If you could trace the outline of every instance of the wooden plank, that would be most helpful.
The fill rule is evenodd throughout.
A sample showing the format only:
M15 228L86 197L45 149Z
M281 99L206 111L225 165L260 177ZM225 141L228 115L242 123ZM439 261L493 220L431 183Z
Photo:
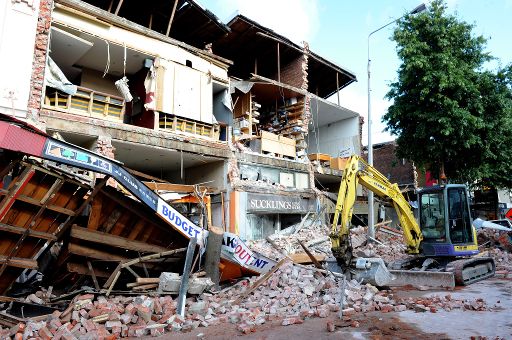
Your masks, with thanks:
M0 220L3 218L25 186L26 186L31 178L36 172L29 166L23 171L21 175L16 178L13 186L9 190L9 191L4 198L2 202L0 202Z
M136 223L132 228L128 236L126 237L131 240L132 240L136 239L139 233L143 228L146 224L146 221L143 218L136 222Z
M67 262L66 267L69 272L73 272L82 275L90 275L90 272L88 267L84 265L75 263L68 263ZM110 273L106 272L105 271L96 269L94 272L96 276L96 277L107 278L110 276Z
M107 252L108 251L103 251L91 248L81 245L73 243L69 243L68 248L69 252L75 255L82 256L94 259L106 261L123 261L129 259L125 257Z
M104 190L103 194L115 202L131 212L132 213L141 218L145 220L148 224L149 225L155 225L155 222L152 220L147 216L142 213L137 209L133 209L133 205L105 191Z
M55 235L48 233L38 231L31 229L28 234L29 236L37 238L44 239L52 241L56 241L58 239ZM23 234L26 230L26 228L0 223L0 231L9 232L17 234Z
M106 233L95 231L80 227L76 225L73 225L71 231L71 237L87 241L89 241L119 248L132 250L134 251L149 252L156 253L166 251L167 249L163 247L152 245L142 242L131 240L122 237L111 235Z
M70 216L75 216L75 211L71 210L54 205L50 205L46 206L46 210L47 209L64 214ZM39 201L31 197L23 195L17 196L17 200L23 201L24 202L41 207L44 205Z
M114 209L110 215L111 216L108 216L107 220L104 224L102 230L103 228L104 232L109 233L113 227L118 221L121 218L122 214L118 209Z
M60 179L56 179L55 181L47 192L43 197L40 202L42 204L39 210L30 220L30 222L25 222L25 228L27 228L18 241L15 247L9 256L16 256L20 249L19 247L23 242L29 235L31 231L30 228L34 226L34 224L38 218L42 215L48 205L53 198L55 192L59 190L64 183L64 181ZM4 273L1 270L0 273Z
M91 262L88 259L87 263L89 271L89 273L91 276L93 280L94 285L97 291L101 290L100 289L96 276L94 269L92 266Z
M132 288L132 290L136 291L145 290L153 289L158 288L158 284L147 284L145 285L140 285Z
M307 255L311 260L315 266L316 267L320 269L322 269L323 268L321 264L319 262L313 255L307 247L303 244L301 240L298 240L299 243L304 250Z
M109 177L110 176L106 176L98 182L95 186L93 191L92 192L89 196L76 211L76 215L74 216L70 216L63 224L61 229L60 227L59 234L56 236L60 237L74 221L76 217L76 216L80 215L83 210L88 206L91 201L100 191L105 185Z
M171 28L174 17L176 10L178 2L178 0L174 0L174 2L171 14L165 36L169 36L169 35Z
M312 263L312 261L310 257L305 253L297 253L295 254L290 254L288 255L292 260L295 263L303 264L308 263ZM318 261L324 261L326 257L325 255L321 254L313 254L314 258Z
M103 197L102 195L98 195L92 200L91 207L91 211L89 216L88 225L88 229L94 230L98 229L101 216Z
M10 266L20 268L33 269L37 269L38 267L37 261L33 259L30 259L14 257L9 258L6 256L0 255L0 263L4 266Z
M159 283L160 281L160 279L158 278L137 278L136 281L137 283L142 284L146 284Z

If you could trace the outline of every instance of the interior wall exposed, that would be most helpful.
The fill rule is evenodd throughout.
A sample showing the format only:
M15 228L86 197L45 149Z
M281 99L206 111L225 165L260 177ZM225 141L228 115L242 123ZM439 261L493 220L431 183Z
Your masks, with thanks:
M335 122L316 128L309 132L308 137L308 153L321 153L328 154L333 157L337 157L349 155L354 153L359 155L361 150L358 132L359 130L359 117L351 117Z

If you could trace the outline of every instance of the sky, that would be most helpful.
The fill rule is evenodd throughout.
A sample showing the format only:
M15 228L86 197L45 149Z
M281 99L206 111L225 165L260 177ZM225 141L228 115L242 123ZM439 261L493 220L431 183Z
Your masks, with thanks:
M354 73L358 81L343 89L340 93L341 106L359 112L367 120L368 93L367 86L368 34L410 11L420 4L420 0L257 0L196 0L202 5L210 10L226 23L235 15L237 11L299 44L303 41L308 41L311 50L332 62ZM512 0L447 0L448 12L455 15L461 20L474 25L473 35L483 35L487 40L486 51L498 59L485 66L490 69L495 69L500 61L503 66L512 62L512 47L510 35L512 31ZM384 97L389 89L388 85L395 80L400 62L396 54L396 44L390 40L394 24L372 35L370 42L371 76L371 90L372 144L393 140L394 136L384 132L385 124L380 120L390 104ZM367 144L367 128L366 123L363 129L363 144Z

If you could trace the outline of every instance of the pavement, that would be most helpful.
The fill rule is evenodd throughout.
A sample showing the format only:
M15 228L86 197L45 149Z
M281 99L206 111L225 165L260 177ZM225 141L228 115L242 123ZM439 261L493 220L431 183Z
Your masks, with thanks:
M436 332L444 333L449 339L469 339L472 337L486 337L489 339L501 338L506 339L512 339L512 279L496 278L490 279L478 282L466 287L457 287L451 294L453 298L473 300L479 298L483 298L490 310L488 311L478 311L456 310L448 311L440 310L436 313L416 313L412 311L406 311L398 313L399 319L403 322L416 327L421 331L425 333ZM426 294L422 294L422 296L433 296L441 292L430 291ZM410 294L413 292L401 292L404 294ZM446 294L446 290L440 293Z

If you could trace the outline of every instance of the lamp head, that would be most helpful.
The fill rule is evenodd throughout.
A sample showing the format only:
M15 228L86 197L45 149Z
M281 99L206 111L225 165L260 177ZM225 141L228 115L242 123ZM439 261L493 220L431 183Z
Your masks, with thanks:
M423 3L419 5L413 9L410 13L411 14L416 14L422 12L426 10L426 5Z

